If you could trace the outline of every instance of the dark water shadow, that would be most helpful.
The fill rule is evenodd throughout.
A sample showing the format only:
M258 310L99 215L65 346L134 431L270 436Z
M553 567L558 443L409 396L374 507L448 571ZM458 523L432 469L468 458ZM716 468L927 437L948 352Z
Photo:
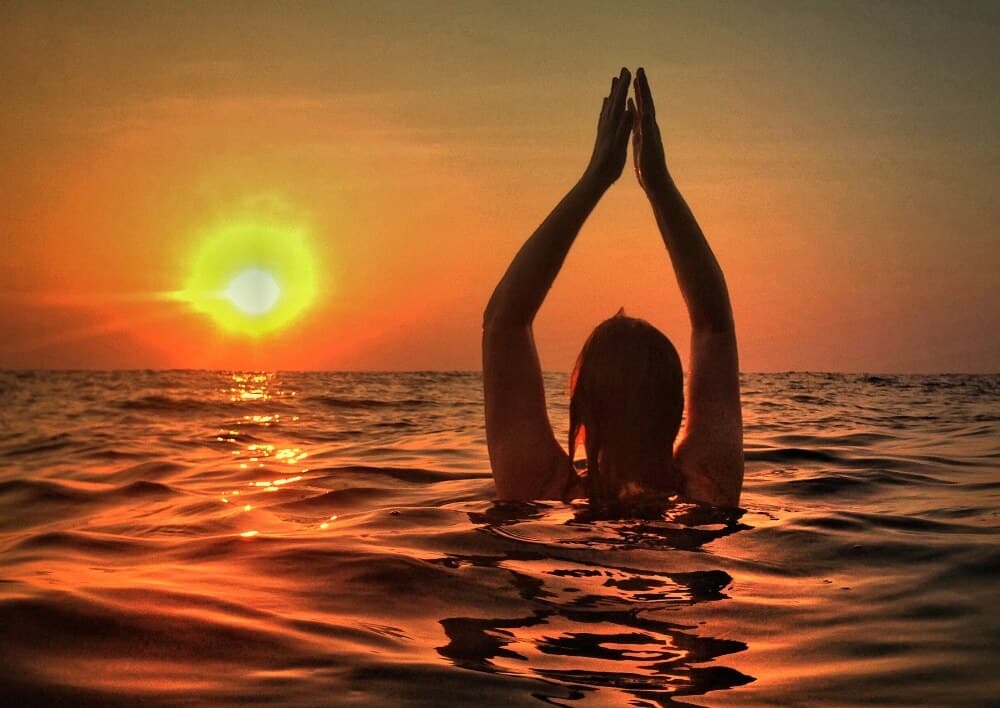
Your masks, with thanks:
M536 543L495 555L451 555L439 561L454 568L465 565L504 570L530 610L518 617L449 617L440 621L449 642L435 650L455 665L472 671L539 679L559 689L551 695L532 694L541 701L559 705L587 699L601 700L619 692L641 701L634 705L686 705L677 699L744 685L756 679L717 662L721 657L747 650L745 642L702 635L703 627L670 621L668 614L679 607L728 600L725 591L733 581L729 574L720 569L679 572L646 570L610 564L611 557L597 550L569 560L540 550ZM617 550L662 549L665 567L676 550L696 551L713 540L750 527L739 523L739 513L687 508L665 520L625 520L611 524L617 536L610 545L606 524L602 530L602 547L614 546ZM483 532L510 540L518 537L502 528L522 523L543 521L548 509L542 504L496 504L485 512L469 515ZM595 522L579 511L562 526L584 531ZM550 547L558 552L557 540Z

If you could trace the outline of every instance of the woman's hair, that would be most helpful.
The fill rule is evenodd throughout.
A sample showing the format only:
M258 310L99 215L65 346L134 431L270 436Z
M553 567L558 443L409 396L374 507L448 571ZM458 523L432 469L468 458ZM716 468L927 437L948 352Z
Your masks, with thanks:
M672 465L673 446L683 414L683 372L677 351L666 336L646 321L626 316L623 308L617 315L598 325L585 343L576 363L571 379L569 450L571 462L580 437L586 451L587 469L584 481L591 503L614 503L639 493L667 496L682 492L682 478Z

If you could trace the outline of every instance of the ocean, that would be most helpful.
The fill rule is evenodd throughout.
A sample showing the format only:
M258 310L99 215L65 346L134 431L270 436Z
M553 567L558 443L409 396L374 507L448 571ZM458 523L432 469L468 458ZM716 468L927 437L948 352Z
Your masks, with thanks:
M4 372L0 374L0 690L5 705L214 705L795 706L893 705L982 706L1000 701L1000 545L1000 375L882 376L815 374L743 375L746 471L742 510L729 512L682 505L653 520L591 520L584 504L495 502L485 442L479 373L277 373L184 371ZM561 440L567 428L566 375L546 375L551 416Z

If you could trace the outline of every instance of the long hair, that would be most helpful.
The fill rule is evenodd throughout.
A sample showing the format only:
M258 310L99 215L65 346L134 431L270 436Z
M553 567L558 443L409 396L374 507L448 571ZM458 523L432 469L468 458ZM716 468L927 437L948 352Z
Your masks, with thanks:
M577 360L571 379L569 450L572 461L579 439L583 440L587 464L584 482L591 503L615 503L640 493L666 496L683 492L683 479L672 465L673 445L678 432L684 408L682 367L676 349L666 336L646 321L626 316L622 308L617 315L598 325L587 340Z

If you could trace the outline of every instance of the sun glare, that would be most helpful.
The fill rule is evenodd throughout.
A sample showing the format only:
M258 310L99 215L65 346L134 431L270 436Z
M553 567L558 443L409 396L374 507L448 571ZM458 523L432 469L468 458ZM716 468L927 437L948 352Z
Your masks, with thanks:
M261 315L271 310L279 299L281 293L280 288L272 275L266 271L256 268L251 268L240 273L231 281L225 293L226 297L238 308L247 314L256 315Z
M209 315L223 329L231 332L258 336L284 327L302 314L314 300L317 287L316 269L304 229L265 221L261 223L245 220L222 225L205 236L197 253L185 287L179 296L196 310Z

